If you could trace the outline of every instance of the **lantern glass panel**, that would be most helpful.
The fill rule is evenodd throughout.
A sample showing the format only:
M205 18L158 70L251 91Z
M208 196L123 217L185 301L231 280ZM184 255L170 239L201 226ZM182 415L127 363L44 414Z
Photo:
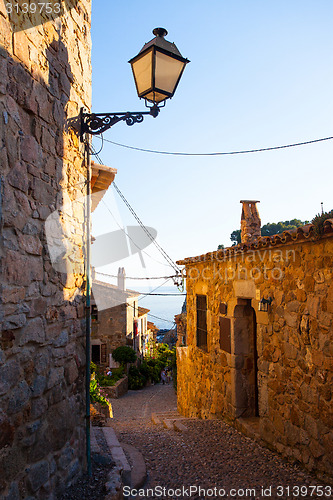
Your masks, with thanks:
M152 88L152 51L150 51L144 55L136 60L137 61L132 62L132 68L137 88L138 95L141 97L147 91Z
M177 85L180 76L184 67L184 63L165 54L158 51L156 51L155 80L155 87L170 94L173 94Z
M158 104L159 103L166 99L168 96L159 92L153 91L152 91L145 95L144 94L144 98L147 100Z

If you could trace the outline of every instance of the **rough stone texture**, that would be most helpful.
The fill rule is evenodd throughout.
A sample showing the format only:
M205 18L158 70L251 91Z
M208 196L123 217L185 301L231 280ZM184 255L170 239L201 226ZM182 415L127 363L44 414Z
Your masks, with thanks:
M77 117L82 106L89 108L91 99L90 34L90 0L83 0L55 20L22 31L18 25L12 26L6 14L4 1L0 0L0 165L1 173L0 246L0 498L53 498L85 468L85 393L84 318L82 276L84 220L79 210L63 210L61 224L70 230L62 244L67 246L74 238L76 246L75 256L69 254L68 263L75 257L78 267L71 266L64 270L54 267L44 221L67 200L69 208L75 199L84 197L84 180L83 150L76 133L67 124ZM63 467L63 453L71 450L66 468Z
M320 489L325 489L325 482L316 480L312 475L294 463L290 463L277 454L249 439L221 420L182 420L188 430L182 432L166 429L162 424L154 425L151 419L152 413L167 414L176 408L176 396L171 385L158 384L139 391L130 391L122 398L112 401L114 417L111 423L122 446L126 443L132 445L143 455L147 470L148 480L144 486L145 492L140 497L155 499L181 499L192 498L196 500L230 498L240 499L245 498L259 499L270 498L275 500L288 498L287 485L291 489L296 486L306 485L309 491L303 498L309 499L320 496ZM189 486L205 489L207 493L195 491L190 495L188 490ZM167 489L164 494L151 491L157 486ZM172 493L172 489L187 488L187 493ZM309 485L321 485L317 492L315 487L311 498ZM225 490L225 494L211 493L214 487ZM325 493L329 499L333 490L327 485ZM266 497L262 492L263 487L266 491Z
M261 236L261 221L258 210L256 204L259 201L251 200L241 200L242 205L241 226L241 242L246 244L254 242Z
M104 391L108 398L117 399L127 393L128 389L128 378L126 375L125 377L121 379L113 386L103 388Z
M208 254L186 263L187 285L187 347L178 347L178 408L186 417L221 418L231 422L241 417L256 417L260 438L286 456L301 462L310 470L322 476L333 476L332 438L333 434L333 404L332 393L333 371L333 287L332 282L333 240L330 234L318 240L311 239L277 246L251 250L228 256L222 251L220 256ZM207 351L198 348L196 342L196 294L207 295ZM267 312L259 311L259 300L273 298Z

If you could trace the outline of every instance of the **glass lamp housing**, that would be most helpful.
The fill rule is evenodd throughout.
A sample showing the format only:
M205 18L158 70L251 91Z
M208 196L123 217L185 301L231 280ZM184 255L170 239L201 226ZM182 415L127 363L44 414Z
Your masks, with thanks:
M189 60L182 57L175 44L163 39L167 32L164 28L157 28L152 32L156 35L154 39L147 43L142 49L139 54L129 61L131 65L137 91L139 97L155 104L158 104L167 99L173 96L177 87L185 67Z

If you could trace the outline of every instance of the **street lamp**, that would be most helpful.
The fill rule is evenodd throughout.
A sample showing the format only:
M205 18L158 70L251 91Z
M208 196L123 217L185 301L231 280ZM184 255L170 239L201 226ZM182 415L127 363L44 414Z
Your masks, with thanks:
M156 118L159 113L162 102L165 106L165 100L173 97L186 65L190 61L182 56L174 43L169 42L164 38L168 32L163 28L157 28L152 31L156 38L145 44L140 53L129 61L131 65L137 91L139 97L145 99L149 111L141 112L99 113L85 113L83 107L81 110L81 126L80 135L82 143L85 133L96 135L102 133L120 121L125 121L130 126L143 121L145 115L151 115ZM148 103L152 103L151 107Z
M90 345L91 323L91 290L90 263L91 257L90 253L91 235L90 231L91 191L91 161L90 140L85 138L85 134L97 135L102 133L120 121L125 121L127 125L143 122L144 115L158 116L161 105L167 99L173 97L185 67L189 60L183 58L175 45L164 38L168 32L163 28L157 28L152 31L155 37L142 48L138 55L130 60L137 90L138 96L145 99L149 111L141 112L99 113L87 113L81 107L80 116L80 139L85 145L85 158L87 170L87 179L86 228L85 274L86 272L86 446L88 475L91 475L90 424Z

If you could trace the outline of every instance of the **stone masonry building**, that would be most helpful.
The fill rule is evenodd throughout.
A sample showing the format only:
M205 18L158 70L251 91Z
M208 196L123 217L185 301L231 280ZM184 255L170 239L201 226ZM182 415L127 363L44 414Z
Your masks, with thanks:
M300 462L323 478L333 477L333 400L332 396L333 364L333 219L325 220L324 233L318 234L313 224L269 237L258 237L260 220L256 207L256 201L246 200L243 204L243 220L248 214L250 220L246 224L242 219L242 243L236 246L179 261L186 269L187 293L187 345L177 349L178 365L178 409L186 417L219 418L224 419L249 435L257 437L282 454Z
M92 305L92 326L91 349L91 358L93 362L105 366L115 367L119 365L112 359L112 351L118 347L127 345L134 349L138 357L142 357L147 349L148 343L153 337L153 333L148 327L147 314L150 310L138 306L138 299L140 293L132 290L126 289L125 282L125 272L124 268L119 268L117 278L117 286L94 279L92 289L93 294Z
M91 95L90 30L91 0L61 2L61 14L48 17L46 13L39 20L31 15L19 16L14 11L9 15L6 10L7 1L0 0L0 290L0 499L54 498L85 469L85 362L84 271L83 260L85 194L87 177L83 147L71 124L76 121L82 106L90 109Z

